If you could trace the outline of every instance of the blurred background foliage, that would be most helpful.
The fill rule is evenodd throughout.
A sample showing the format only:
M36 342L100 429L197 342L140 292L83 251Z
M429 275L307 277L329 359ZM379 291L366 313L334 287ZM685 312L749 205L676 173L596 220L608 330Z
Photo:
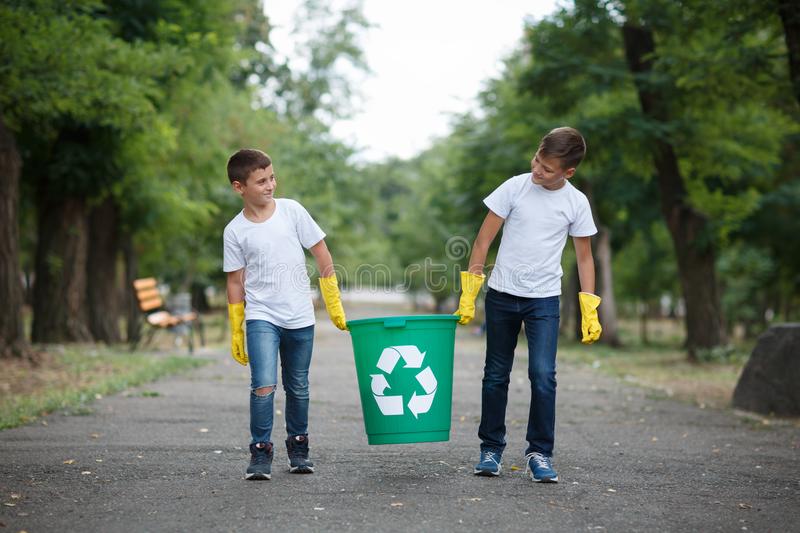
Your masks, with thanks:
M221 230L242 206L225 177L225 160L239 147L258 147L273 156L280 196L299 199L324 229L345 289L358 289L359 273L371 268L378 285L429 292L438 311L446 311L458 289L454 273L466 267L470 245L486 212L481 200L508 177L526 172L539 139L555 126L573 125L587 137L588 155L572 182L589 196L601 232L595 243L606 343L621 343L615 324L620 319L637 319L646 342L648 319L671 315L685 322L688 357L698 359L716 346L757 335L772 321L796 320L800 314L800 222L798 60L788 43L797 42L798 20L789 3L724 0L573 0L542 20L530 22L499 76L486 82L476 109L453 118L451 132L412 159L364 163L353 148L330 134L333 122L357 110L357 92L346 72L367 69L360 38L370 26L357 0L336 9L326 0L307 0L298 16L297 49L303 59L288 65L270 43L269 5L253 0L143 2L139 0L11 0L0 5L0 97L4 215L19 225L1 234L4 305L0 349L5 355L24 355L27 342L118 341L137 335L129 285L135 277L154 276L176 291L191 291L195 306L206 310L208 287L224 290L221 256ZM574 256L568 247L564 259L564 329L574 328ZM30 332L9 318L24 306L33 310Z

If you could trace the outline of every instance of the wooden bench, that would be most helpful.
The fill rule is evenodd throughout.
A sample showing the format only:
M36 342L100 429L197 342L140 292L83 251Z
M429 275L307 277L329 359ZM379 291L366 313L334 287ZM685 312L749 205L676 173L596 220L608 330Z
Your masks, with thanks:
M142 313L143 320L150 327L143 344L145 346L149 345L152 341L156 332L163 330L170 331L176 335L176 341L184 336L187 337L188 350L191 354L194 349L194 330L197 326L202 346L205 345L204 333L202 323L199 319L198 313L192 310L175 314L166 308L164 301L160 293L157 280L152 277L134 280L133 285L137 299L139 308ZM131 342L131 350L135 349L139 343L137 339Z

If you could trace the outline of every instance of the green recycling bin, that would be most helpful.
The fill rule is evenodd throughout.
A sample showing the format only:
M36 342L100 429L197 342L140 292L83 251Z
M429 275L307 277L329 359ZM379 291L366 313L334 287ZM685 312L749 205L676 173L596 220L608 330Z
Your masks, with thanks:
M364 421L369 444L394 444L441 441L449 440L451 416L455 328L459 317L452 315L421 315L373 318L348 321L353 347Z

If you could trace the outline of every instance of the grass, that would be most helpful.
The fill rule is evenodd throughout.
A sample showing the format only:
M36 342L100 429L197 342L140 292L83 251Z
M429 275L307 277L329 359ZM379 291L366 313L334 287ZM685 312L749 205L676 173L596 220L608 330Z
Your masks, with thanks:
M623 346L615 348L601 343L585 346L572 339L559 338L558 361L591 368L596 371L621 379L629 383L649 389L648 396L654 398L672 398L691 403L704 408L728 408L731 404L732 395L740 374L755 344L754 340L740 341L735 345L709 357L704 361L696 363L689 362L686 350L681 346L685 336L682 322L671 319L652 320L649 326L649 344L642 343L637 321L622 319L619 325L619 333ZM520 338L520 345L525 345L525 338L523 334Z
M643 344L639 335L639 325L636 321L622 319L619 325L619 333L623 346L619 348L598 344L587 347L575 341L561 340L559 344L559 359L576 364L590 366L604 373L653 390L653 394L679 399L702 407L725 408L730 406L733 392L742 369L754 345L754 340L740 341L731 348L702 362L695 363L689 362L686 351L681 346L685 337L682 321L670 319L653 320L649 325L650 344Z
M59 410L75 415L88 414L92 412L89 404L97 398L154 380L160 377L205 365L209 360L185 356L177 356L154 353L129 352L125 347L101 348L90 346L72 345L68 347L45 353L41 362L36 367L24 361L0 360L0 429L15 427L30 422L43 415ZM150 396L158 394L146 391L141 395Z
M740 357L733 357L725 362L690 363L687 358L686 352L675 346L656 346L628 344L621 348L614 348L604 345L584 346L576 342L562 341L559 346L559 359L568 362L592 367L600 371L631 383L653 389L666 396L690 402L702 407L724 408L730 405L732 394L745 360Z

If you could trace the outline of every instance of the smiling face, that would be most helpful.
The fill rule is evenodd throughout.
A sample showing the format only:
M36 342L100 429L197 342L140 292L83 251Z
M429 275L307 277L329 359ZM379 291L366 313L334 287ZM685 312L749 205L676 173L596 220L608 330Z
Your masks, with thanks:
M560 189L575 172L575 168L563 169L561 159L552 157L549 158L542 155L538 150L531 161L532 180L535 184L540 185L549 190L555 190Z
M238 181L233 181L233 187L243 198L245 204L254 207L266 207L273 201L273 197L277 183L272 164L267 167L258 169L251 172L244 184Z

